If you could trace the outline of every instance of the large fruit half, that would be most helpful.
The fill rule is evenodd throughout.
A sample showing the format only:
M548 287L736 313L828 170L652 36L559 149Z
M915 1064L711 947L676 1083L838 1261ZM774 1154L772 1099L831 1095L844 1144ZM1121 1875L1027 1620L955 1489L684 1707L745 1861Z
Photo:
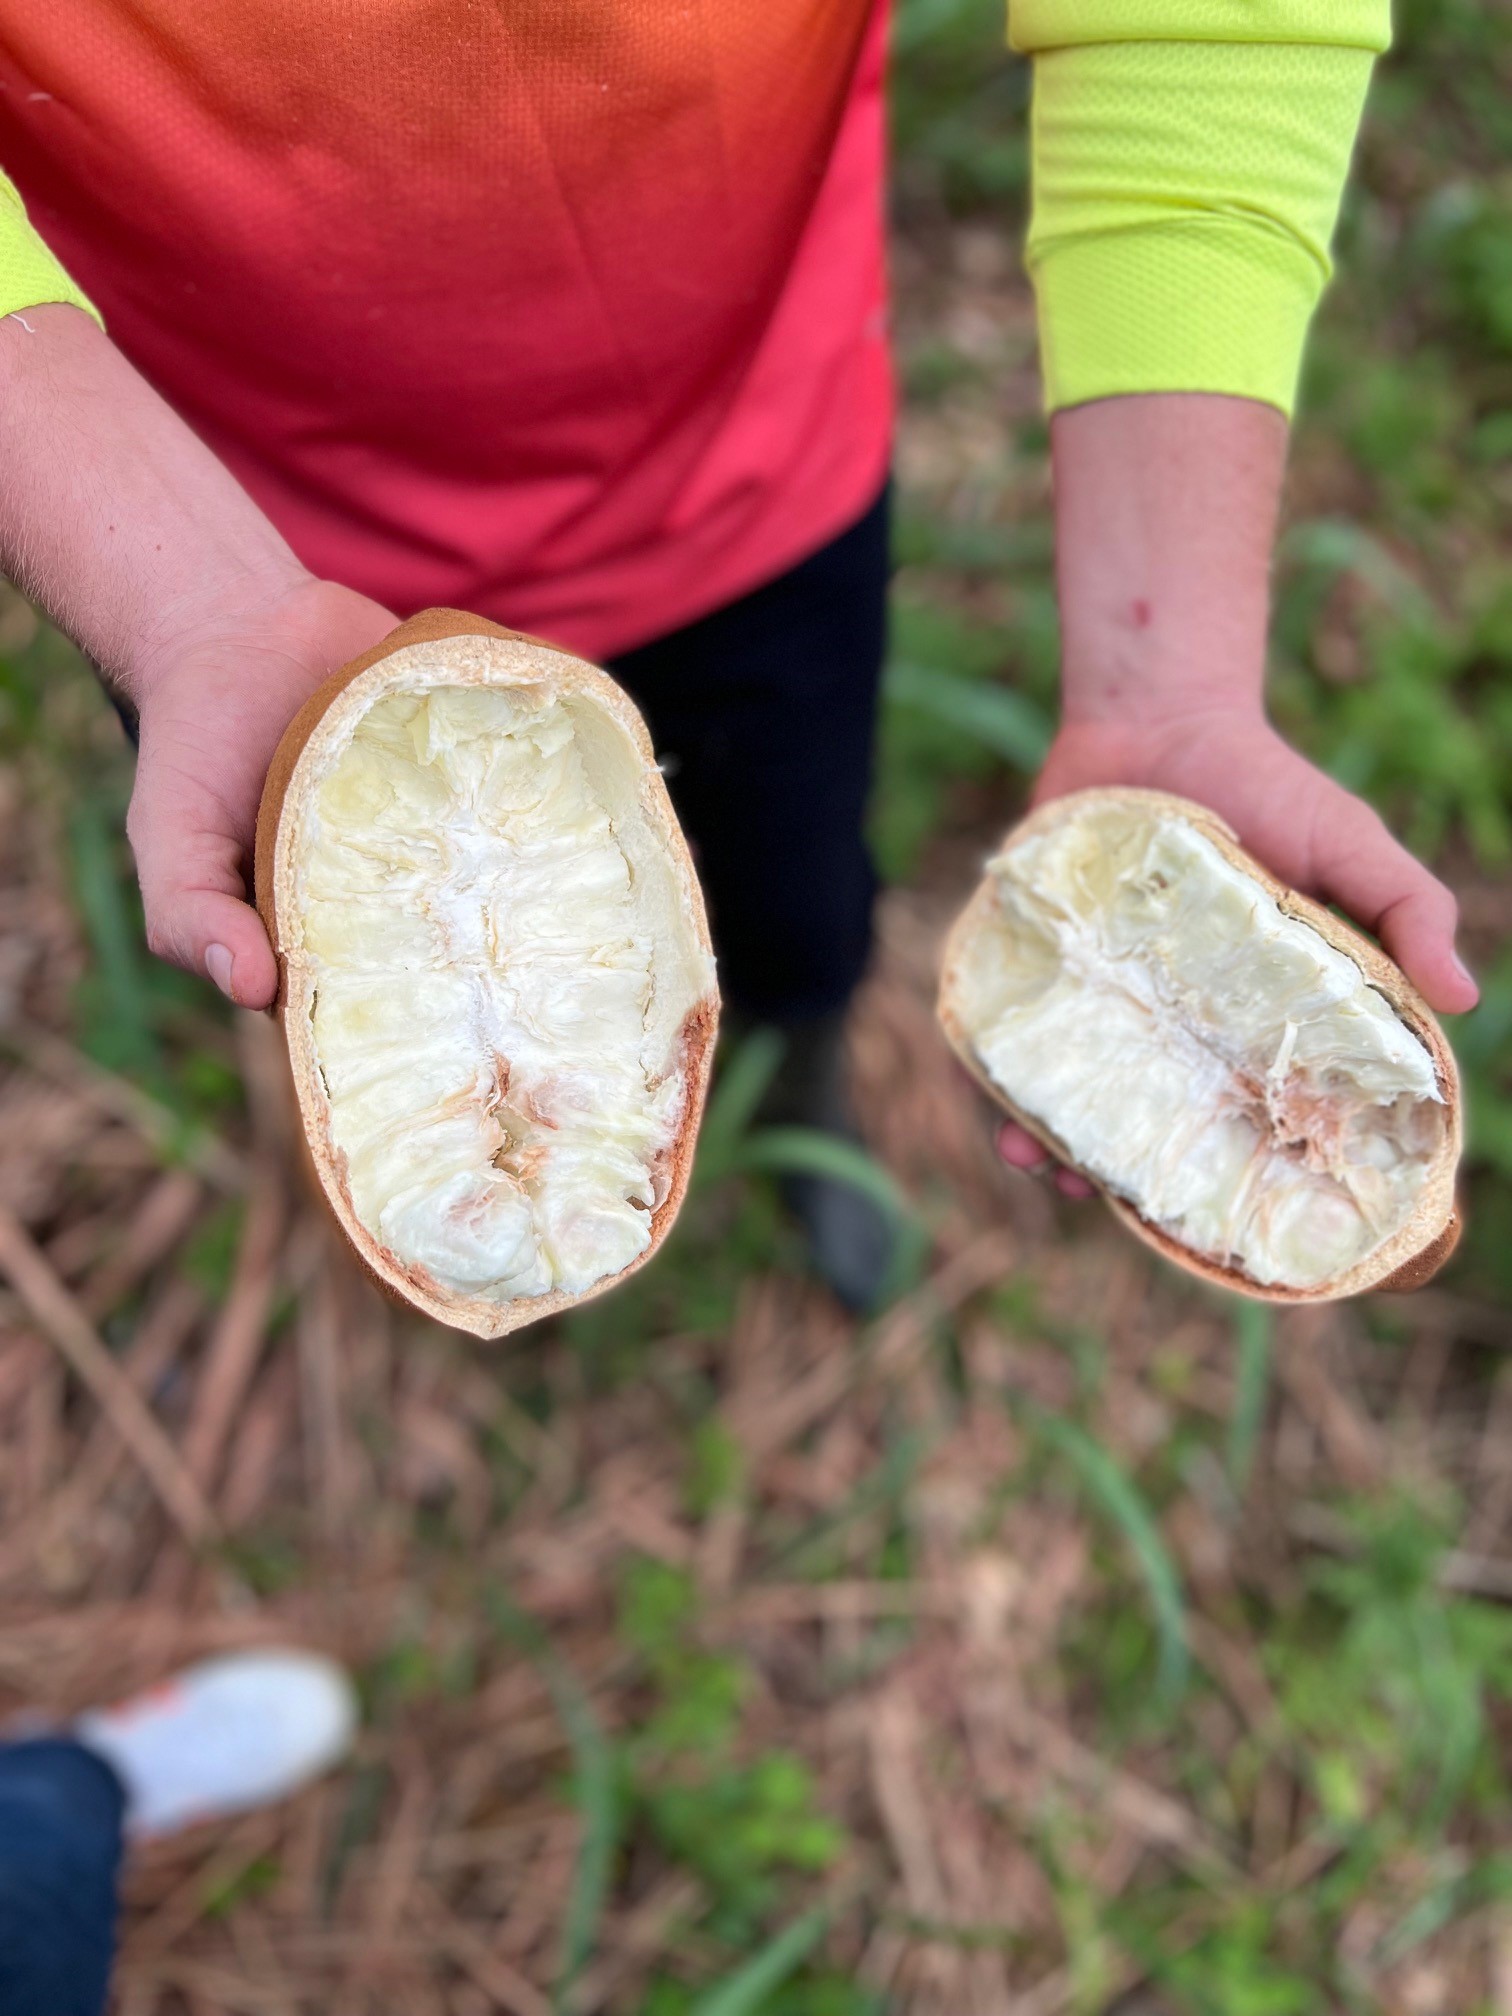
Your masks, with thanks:
M1453 1185L1461 1138L1460 1093L1453 1055L1429 1008L1384 952L1348 924L1273 878L1206 808L1158 792L1102 788L1049 802L1008 835L946 945L939 1013L948 1038L976 1077L1023 1126L1102 1189L1117 1214L1147 1242L1192 1271L1249 1294L1280 1300L1329 1299L1377 1287L1413 1287L1442 1265L1458 1235Z
M685 1190L711 1062L719 1006L703 899L644 726L632 703L608 676L564 652L457 612L427 611L328 679L289 726L271 765L258 820L257 899L281 966L280 1010L305 1132L320 1185L356 1250L381 1283L435 1318L481 1336L497 1336L602 1291L649 1259L669 1229Z

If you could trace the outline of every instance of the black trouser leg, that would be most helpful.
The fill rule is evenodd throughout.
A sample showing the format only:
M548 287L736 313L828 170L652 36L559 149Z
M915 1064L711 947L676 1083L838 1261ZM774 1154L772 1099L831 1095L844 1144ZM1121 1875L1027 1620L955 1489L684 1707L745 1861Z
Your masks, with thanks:
M863 837L884 642L888 560L888 497L885 491L860 521L780 578L677 632L626 654L611 667L641 705L666 768L671 795L691 840L707 897L726 1000L755 1018L792 1024L836 1012L849 1000L869 956L875 877Z
M123 1788L107 1764L70 1738L50 1738L0 1746L0 2010L7 2016L101 2016L115 1940L117 1874L122 1851Z

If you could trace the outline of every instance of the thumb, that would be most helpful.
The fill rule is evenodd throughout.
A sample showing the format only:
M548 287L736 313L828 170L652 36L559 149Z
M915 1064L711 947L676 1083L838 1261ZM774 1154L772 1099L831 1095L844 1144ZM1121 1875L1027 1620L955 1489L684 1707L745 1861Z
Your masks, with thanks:
M1314 859L1322 894L1374 933L1436 1011L1461 1014L1476 1006L1478 986L1454 950L1458 908L1452 892L1394 838L1376 814L1342 789L1321 810L1315 834Z
M198 823L152 810L153 792L144 788L141 768L126 826L136 860L144 908L147 946L154 955L212 980L229 999L246 1008L265 1008L273 1004L278 984L277 964L259 915L245 900L240 843L217 831L194 830Z
M154 953L192 971L206 974L227 997L241 1007L262 1009L271 1006L278 988L277 964L260 917L246 901L215 889L185 888L169 891L147 909L147 943Z

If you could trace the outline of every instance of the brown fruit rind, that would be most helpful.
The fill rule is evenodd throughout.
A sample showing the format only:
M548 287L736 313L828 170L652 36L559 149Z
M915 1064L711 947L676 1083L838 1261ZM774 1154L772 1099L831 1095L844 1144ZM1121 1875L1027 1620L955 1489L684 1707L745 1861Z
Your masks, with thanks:
M937 1013L943 1031L965 1067L1001 1108L1060 1160L1092 1182L1116 1216L1141 1240L1178 1266L1200 1278L1251 1298L1282 1303L1330 1301L1370 1291L1407 1291L1423 1285L1447 1261L1462 1231L1453 1183L1462 1145L1462 1101L1456 1062L1440 1024L1410 981L1378 946L1325 907L1285 885L1243 849L1231 829L1208 808L1168 793L1131 788L1096 788L1049 801L1009 831L998 853L1049 829L1090 802L1177 817L1211 840L1228 862L1268 892L1283 913L1309 924L1336 950L1347 956L1430 1053L1449 1120L1444 1147L1434 1162L1413 1216L1399 1232L1334 1280L1306 1289L1258 1284L1237 1268L1222 1265L1181 1245L1079 1165L1045 1125L1006 1096L982 1068L956 1005L965 950L977 929L989 928L994 904L992 877L987 875L954 923L945 945Z
M588 694L629 732L643 760L642 805L671 853L681 904L705 952L711 947L701 891L644 723L628 697L607 674L553 645L456 610L429 610L400 625L381 643L335 671L308 699L284 732L269 769L258 814L254 866L256 904L279 962L277 1010L286 1040L306 1142L322 1194L369 1275L390 1295L443 1323L485 1338L498 1337L604 1293L649 1262L670 1230L687 1190L696 1138L711 1073L719 1011L718 989L711 988L683 1019L680 1042L685 1105L665 1159L665 1193L652 1215L650 1243L629 1265L587 1289L496 1302L451 1291L423 1268L405 1263L364 1227L353 1207L342 1154L330 1134L330 1116L313 1044L308 983L287 957L296 868L284 843L313 781L300 762L338 701L369 670L413 646L447 647L459 683L552 683L558 690ZM501 681L496 660L486 681L477 676L477 654L467 647L480 638L514 645L512 677Z

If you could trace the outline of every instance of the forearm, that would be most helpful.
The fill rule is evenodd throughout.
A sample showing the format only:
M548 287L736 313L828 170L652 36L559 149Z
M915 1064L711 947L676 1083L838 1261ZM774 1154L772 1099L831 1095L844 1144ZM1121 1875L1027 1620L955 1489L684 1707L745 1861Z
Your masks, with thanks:
M1270 563L1286 450L1286 423L1276 408L1247 399L1200 394L1153 394L1104 400L1057 413L1052 424L1058 583L1063 631L1063 707L1067 722L1134 721L1146 726L1223 707L1262 706Z
M211 608L228 621L275 598L304 574L287 544L227 470L124 358L98 326L74 306L46 305L0 321L0 569L22 586L123 691L139 702L178 634L198 625Z

